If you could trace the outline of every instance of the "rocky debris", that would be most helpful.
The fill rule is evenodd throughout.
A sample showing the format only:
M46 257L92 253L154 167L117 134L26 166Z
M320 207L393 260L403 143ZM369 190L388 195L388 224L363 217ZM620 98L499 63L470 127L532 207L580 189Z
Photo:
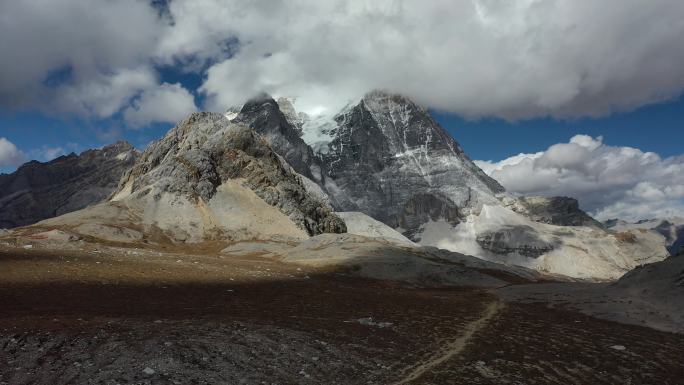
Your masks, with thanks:
M599 222L580 209L578 201L576 199L568 197L556 197L524 196L519 198L502 197L502 202L504 206L516 212L528 217L533 221L561 226L581 226L602 227L603 225Z
M623 323L634 324L671 332L684 333L684 255L679 255L657 262L640 265L625 274L613 283L601 284L579 283L562 283L543 285L523 285L499 289L498 293L508 300L527 302L547 302L553 306L576 309L593 316Z
M140 154L129 143L121 141L103 148L85 151L79 155L73 153L45 163L32 161L20 166L18 170L10 174L0 174L0 227L10 228L28 225L44 219L57 216L80 209L107 199L117 188L119 180L124 172L134 164Z
M363 383L354 373L360 368L367 374L376 374L377 370L368 359L352 350L322 342L315 334L283 328L234 323L218 323L197 320L193 323L171 322L163 328L139 325L134 331L116 330L111 326L79 333L45 331L12 337L0 331L0 353L4 358L0 364L0 383L7 384L31 383L45 385L60 384L115 383L156 384L160 383L177 384L195 383L200 384L248 384L268 382L305 384L334 383L340 374L349 383ZM137 320L121 320L127 326ZM174 341L171 345L163 344L164 339ZM301 375L302 368L306 370L307 378Z

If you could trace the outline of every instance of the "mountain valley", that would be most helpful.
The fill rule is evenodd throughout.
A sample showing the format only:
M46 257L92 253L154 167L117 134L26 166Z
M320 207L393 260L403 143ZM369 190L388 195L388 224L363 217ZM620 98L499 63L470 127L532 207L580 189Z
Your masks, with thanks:
M473 163L458 143L420 106L403 96L374 90L332 116L310 116L297 110L296 100L261 95L225 113L194 112L140 153L125 142L42 164L32 162L1 178L0 213L6 231L0 232L0 384L138 383L142 384L215 383L460 384L677 383L684 373L678 357L684 349L681 256L670 255L678 228L659 231L664 225L602 224L580 209L580 202L570 197L519 196L508 192Z

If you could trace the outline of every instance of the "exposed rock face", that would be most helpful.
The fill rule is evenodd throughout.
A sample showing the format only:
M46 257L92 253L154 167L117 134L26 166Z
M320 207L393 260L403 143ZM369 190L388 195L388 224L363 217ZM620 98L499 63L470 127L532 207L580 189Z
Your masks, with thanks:
M455 223L480 203L492 201L495 194L505 190L473 164L453 138L434 121L427 111L402 96L373 92L368 94L356 105L334 118L338 125L329 132L332 138L327 150L320 155L329 168L329 175L339 189L345 191L344 197L338 198L342 209L363 211L393 227L405 227L409 236L426 217L436 220L440 218Z
M133 165L139 154L128 142L118 142L100 149L88 150L79 155L73 154L63 156L46 163L32 161L23 165L14 173L0 175L0 228L9 228L27 225L49 218L80 209L108 198L116 189L123 173Z
M585 226L602 227L602 224L594 219L579 208L579 204L576 199L568 197L549 197L532 196L528 197L521 197L513 199L506 197L502 199L502 203L507 207L516 212L524 215L537 222L563 226Z
M278 154L282 156L291 167L300 174L319 183L324 176L320 167L320 160L316 158L312 150L300 136L301 132L301 122L296 116L292 106L287 100L282 100L286 107L290 109L288 117L295 120L291 123L281 110L277 102L267 95L262 95L247 102L242 108L239 114L234 118L232 122L245 124L261 135ZM299 124L299 128L293 124Z
M290 99L281 97L277 101L278 106L280 110L287 120L297 132L300 137L303 133L303 127L308 117L306 114L296 111Z
M268 204L276 208L289 217L291 221L310 235L332 232L337 233L346 231L344 223L326 204L308 193L300 180L262 138L244 124L231 122L221 114L205 113L195 113L169 132L165 137L149 146L132 169L122 179L119 193L114 196L115 201L131 197L142 197L150 193L154 201L160 201L166 195L186 197L201 207L212 202L222 186L231 181L238 181ZM246 218L232 218L236 222Z
M507 195L502 187L477 167L448 133L435 122L428 112L405 97L376 91L366 94L358 103L351 103L335 115L310 117L297 112L288 99L276 101L264 96L248 102L233 120L247 124L262 135L278 153L290 162L294 170L310 179L309 190L317 183L316 193L327 194L336 211L359 211L395 229L411 240L425 246L435 246L495 261L530 267L550 273L583 278L614 279L640 263L658 261L667 255L660 239L649 234L629 233L630 238L609 232L580 209L577 200L563 197L545 198L539 197L517 198Z
M484 232L477 234L476 239L477 243L484 249L494 253L502 255L517 254L525 257L536 258L554 249L553 245L540 239L537 235L537 231L533 227L521 225L523 226L510 226L504 227L495 231Z
M444 129L438 125L426 110L401 96L375 91L366 95L358 104L349 106L329 119L304 117L291 111L291 104L285 104L282 108L290 112L286 114L274 112L278 104L267 102L272 124L261 124L262 127L279 127L267 130L252 122L251 127L264 134L278 152L288 160L296 152L308 167L295 161L293 168L306 176L311 176L331 197L334 207L339 211L360 211L393 227L402 229L403 233L413 239L422 224L430 220L445 220L454 225L483 203L497 202L495 195L505 189L478 168ZM314 150L315 157L308 151L302 149L295 127L301 123L303 137ZM287 147L272 138L271 132L287 132ZM242 115L251 108L248 103L243 109ZM286 122L289 128L284 128Z

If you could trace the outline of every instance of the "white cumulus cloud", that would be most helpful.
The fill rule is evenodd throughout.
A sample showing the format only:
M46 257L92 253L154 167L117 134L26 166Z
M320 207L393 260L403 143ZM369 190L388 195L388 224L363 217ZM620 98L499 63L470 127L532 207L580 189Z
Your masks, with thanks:
M128 107L140 92L159 86L159 64L201 74L206 79L199 90L208 96L207 109L222 110L264 90L276 96L298 96L299 103L312 109L341 103L376 87L408 95L423 105L471 117L488 116L518 119L549 115L557 117L598 116L672 99L684 90L684 1L675 0L440 0L425 2L409 0L315 0L175 0L167 2L140 0L33 0L0 2L0 47L6 47L0 66L0 108L33 108L105 118ZM133 83L118 83L124 75ZM111 92L112 99L101 96Z
M108 117L120 109L136 91L149 86L150 81L155 79L156 74L150 72L150 52L155 50L164 23L147 0L30 0L26 1L0 1L0 44L4 52L0 65L0 106L7 108L36 109L53 113L66 113L89 117Z
M202 89L210 98L209 106L217 110L240 102L248 95L263 91L276 95L299 96L299 101L308 105L342 103L373 88L382 88L408 95L427 106L471 117L492 116L514 119L551 115L557 117L598 116L668 99L680 95L684 86L684 22L684 2L677 0L516 0L449 0L424 2L387 0L351 2L345 1L263 1L175 0L169 9L176 20L201 20L204 25L176 23L176 32L192 41L181 39L177 49L201 55L215 51L218 39L232 33L242 43L233 57L221 60L209 69ZM212 39L195 40L201 34Z
M182 119L191 113L197 111L195 104L193 95L186 89L179 84L172 84L164 83L158 87L142 92L139 98L134 101L133 104L124 111L124 118L132 127L141 127L156 122L176 122Z
M576 135L567 143L554 144L545 151L532 154L520 154L498 162L475 161L485 172L499 181L508 191L527 195L568 196L578 198L582 207L600 219L619 218L636 220L646 218L680 216L684 215L684 155L664 159L652 152L644 152L636 148L605 145L601 137L594 138L586 135Z
M0 167L7 167L16 166L20 164L25 161L25 154L16 147L16 145L4 137L0 137Z

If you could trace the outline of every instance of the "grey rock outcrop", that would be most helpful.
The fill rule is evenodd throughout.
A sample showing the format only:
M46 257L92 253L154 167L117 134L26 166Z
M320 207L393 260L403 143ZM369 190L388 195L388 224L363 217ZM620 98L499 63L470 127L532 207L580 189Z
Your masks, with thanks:
M527 197L510 198L506 197L502 199L502 203L507 207L516 212L526 216L537 222L551 224L561 226L579 226L602 227L604 226L599 222L580 209L578 201L576 199L568 197L552 197L531 196Z
M209 113L194 113L171 130L160 140L151 144L131 170L122 179L118 195L139 196L151 193L157 201L166 193L183 196L198 203L211 201L220 186L230 180L238 180L266 202L288 216L296 225L311 235L326 233L341 233L347 231L344 222L334 214L328 205L307 192L301 180L260 135L241 122L231 122L221 114Z
M121 141L101 149L89 150L77 155L73 153L45 163L34 161L26 163L13 173L0 175L0 228L10 228L27 225L49 218L68 213L105 200L116 190L122 174L133 165L139 154L129 143Z
M279 154L289 161L296 171L318 185L316 191L327 195L336 211L358 211L382 222L423 246L436 246L497 261L526 266L551 273L583 278L613 279L644 261L658 261L668 254L655 234L630 233L628 237L608 231L580 209L576 199L562 197L544 198L540 197L516 198L506 193L503 187L474 164L454 139L430 116L429 112L405 97L373 90L356 103L350 103L335 115L307 116L297 112L289 100L275 101L265 95L248 102L234 120L248 124L265 138Z
M332 138L326 151L319 154L328 168L328 174L338 189L344 191L344 195L338 198L340 209L347 211L363 211L395 228L404 228L409 238L417 228L428 219L436 220L442 219L452 223L457 223L480 203L494 201L494 194L505 191L497 182L486 175L467 157L459 145L430 115L426 110L402 96L376 91L368 94L356 105L344 111L335 118L338 125L329 132Z
M393 228L401 228L406 236L415 240L415 236L421 225L430 220L443 220L456 224L483 203L497 203L496 193L504 192L503 187L479 169L466 155L458 144L430 115L426 110L404 97L379 91L368 93L357 105L350 105L328 120L312 119L295 111L288 100L276 101L266 95L256 98L246 103L234 121L247 124L266 139L277 152L300 174L314 181L329 195L331 203L337 211L361 211ZM323 137L323 141L308 143L301 138L306 136Z
M261 95L246 102L233 122L245 124L262 136L277 153L298 173L320 184L325 174L321 171L320 160L314 154L312 150L301 137L301 121L296 119L296 115L290 102L283 99L288 116L282 112L278 103L268 95ZM296 124L300 124L298 129Z
M678 222L667 220L663 220L660 224L653 228L657 232L664 236L668 244L668 249L672 255L676 255L680 253L684 253L684 223L680 221Z
M506 226L496 231L484 232L477 235L476 241L482 248L495 254L503 255L516 254L531 258L537 258L546 253L554 249L553 244L546 242L538 237L535 229L528 226Z

